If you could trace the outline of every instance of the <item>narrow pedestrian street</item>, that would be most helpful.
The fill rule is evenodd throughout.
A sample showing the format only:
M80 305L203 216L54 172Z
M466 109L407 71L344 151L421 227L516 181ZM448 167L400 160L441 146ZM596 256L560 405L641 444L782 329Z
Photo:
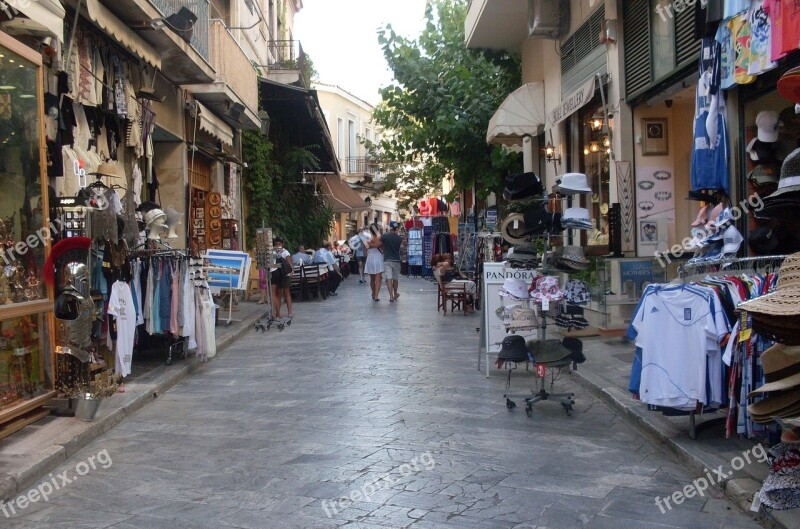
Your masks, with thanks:
M437 315L434 284L420 279L401 279L399 301L389 304L385 289L379 302L371 301L368 287L352 276L341 286L339 297L296 304L293 324L282 331L250 332L206 366L67 460L52 476L65 473L74 478L49 497L0 519L0 527L11 529L58 528L279 528L547 529L750 528L759 526L716 492L690 498L661 512L655 500L673 495L698 478L565 375L555 387L577 392L574 415L568 417L556 402L540 402L529 419L521 405L509 412L504 403L505 375L494 369L489 380L476 369L479 315ZM513 374L510 392L522 395L534 385L522 368ZM88 460L104 462L78 476Z

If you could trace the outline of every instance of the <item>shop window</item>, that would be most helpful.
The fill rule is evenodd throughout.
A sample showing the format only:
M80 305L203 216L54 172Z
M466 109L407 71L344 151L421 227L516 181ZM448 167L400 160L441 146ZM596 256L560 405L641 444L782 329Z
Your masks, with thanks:
M55 234L48 229L47 204L43 179L45 165L42 114L43 102L41 88L40 55L0 32L0 181L3 191L0 195L0 313L0 438L15 428L14 421L27 421L33 413L36 418L47 413L36 409L52 396L53 369L50 345L46 328L52 305L42 280L47 245ZM56 124L47 122L47 130L51 130Z
M593 105L589 103L579 115L578 131L580 171L586 174L589 186L592 190L591 194L581 195L580 206L587 209L594 225L594 229L586 231L581 231L581 245L586 246L607 247L609 230L608 220L610 185L610 143L604 127L599 130L592 123L592 118L603 114L601 106L597 104Z

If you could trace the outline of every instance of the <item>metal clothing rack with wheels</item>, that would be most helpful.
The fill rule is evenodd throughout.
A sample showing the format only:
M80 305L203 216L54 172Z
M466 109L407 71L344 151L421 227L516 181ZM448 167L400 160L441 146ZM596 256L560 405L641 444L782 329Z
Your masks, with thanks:
M678 268L679 278L672 284L683 284L707 277L736 274L736 272L763 270L768 272L772 270L776 270L788 255L772 255L770 256L759 256L739 258L725 258L706 261L691 261L683 264ZM690 411L688 415L689 419L689 438L696 441L698 433L725 422L728 417L717 417L698 423L696 411Z

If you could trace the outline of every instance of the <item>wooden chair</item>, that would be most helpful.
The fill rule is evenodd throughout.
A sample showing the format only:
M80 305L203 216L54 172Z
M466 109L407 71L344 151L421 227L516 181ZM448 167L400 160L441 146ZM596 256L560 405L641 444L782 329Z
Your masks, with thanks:
M303 274L303 266L295 266L293 272L291 279L290 289L290 293L293 297L293 300L303 296L304 291L305 287L305 278Z
M447 305L449 302L451 312L454 313L457 309L463 311L466 316L469 300L469 296L466 290L466 284L463 283L450 285L446 288L444 283L442 283L440 275L436 272L434 274L437 284L438 297L437 298L437 312L441 309L446 316L447 312Z
M305 298L310 298L312 294L317 300L327 299L327 276L320 273L319 265L315 264L310 265L306 265L302 267L305 289Z

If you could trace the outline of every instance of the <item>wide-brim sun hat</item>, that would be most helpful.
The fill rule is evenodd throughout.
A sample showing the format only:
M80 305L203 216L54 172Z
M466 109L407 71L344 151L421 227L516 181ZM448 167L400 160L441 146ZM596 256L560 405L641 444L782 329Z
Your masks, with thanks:
M535 363L549 364L563 362L571 356L572 351L564 346L558 339L529 341L527 345L533 357Z
M506 278L500 290L500 297L520 300L529 298L528 287L527 282L523 279Z
M775 291L738 305L737 310L743 310L753 314L760 314L778 316L793 316L800 315L800 253L796 253L787 257L780 267L777 285Z
M565 195L592 193L593 192L588 183L588 179L586 175L582 173L565 173L559 177L557 187L558 191Z
M525 220L523 215L519 213L511 213L505 217L501 226L501 232L505 240L513 244L524 244L527 240L525 237Z
M786 158L781 166L780 177L778 183L778 189L770 195L764 199L765 206L771 200L791 192L796 192L800 191L800 148L796 149Z
M590 220L590 217L588 209L579 207L575 207L571 208L567 208L564 212L562 216L562 221L573 220Z
M770 396L762 400L749 405L747 409L750 414L754 416L758 416L763 418L773 416L780 416L792 411L796 406L800 406L800 388L793 388L782 392L771 394Z
M120 165L116 163L107 163L109 162L99 164L96 171L89 173L89 175L110 177L113 178L117 178L122 177Z
M800 386L800 347L776 344L762 353L761 358L766 383L748 394L748 398L769 392L782 391Z

